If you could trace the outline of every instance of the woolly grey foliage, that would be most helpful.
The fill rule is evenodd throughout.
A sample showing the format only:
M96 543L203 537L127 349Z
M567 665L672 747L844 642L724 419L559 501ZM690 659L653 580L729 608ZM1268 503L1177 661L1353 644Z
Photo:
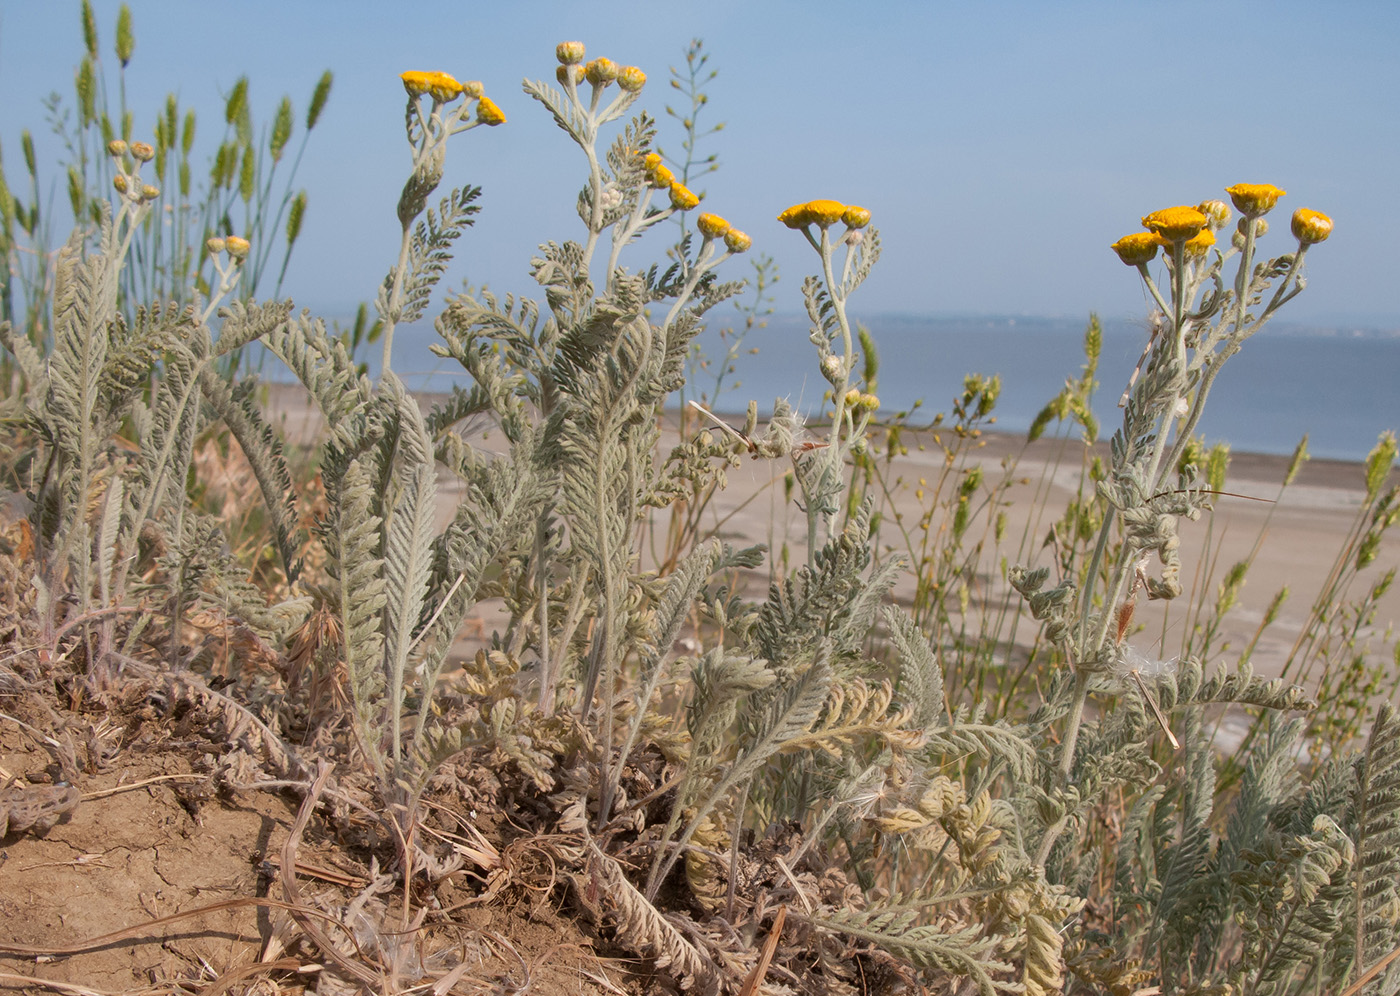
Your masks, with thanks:
M296 583L302 564L296 557L298 525L298 512L291 477L283 452L281 441L253 399L254 378L245 381L236 389L206 365L200 370L199 379L203 397L210 404L232 433L255 476L271 521L273 536L289 586Z
M941 721L944 706L942 670L928 640L908 615L892 607L886 607L885 620L899 665L900 690L914 710L912 720L915 727L926 728L933 726Z
M214 348L214 356L224 356L250 343L268 336L289 320L293 306L289 301L259 303L235 301L219 309L220 324L219 335Z
M878 945L908 959L917 966L968 978L974 983L980 996L1019 991L1019 983L998 979L993 975L1013 972L1014 966L995 957L995 940L974 927L948 931L934 925L917 924L919 911L827 909L820 914L802 917L815 924Z
M1400 931L1396 930L1400 920L1400 719L1389 702L1381 704L1366 744L1355 765L1356 781L1352 836L1356 848L1354 933L1357 940L1355 955L1358 975L1395 948Z
M359 374L355 364L342 342L327 336L323 321L312 318L307 311L287 320L268 333L265 342L269 350L291 370L308 390L325 420L335 443L342 446L351 441L355 433L347 430L345 423L353 414L360 413L371 397L368 379Z
M437 211L427 210L425 218L416 225L410 243L406 272L403 276L401 307L393 317L395 323L411 323L422 317L431 299L432 292L451 258L451 245L472 222L471 216L480 210L474 203L481 193L480 188L469 186L453 190L440 201ZM396 269L386 279L386 287L390 286L397 275ZM381 317L390 317L381 309Z

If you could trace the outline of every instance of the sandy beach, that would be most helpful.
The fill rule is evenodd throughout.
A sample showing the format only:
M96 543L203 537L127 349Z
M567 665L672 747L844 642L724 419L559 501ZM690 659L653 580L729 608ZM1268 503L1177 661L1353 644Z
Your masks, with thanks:
M1252 659L1256 669L1273 675L1281 669L1356 522L1365 495L1361 464L1323 459L1306 462L1292 485L1279 494L1289 460L1281 456L1233 453L1226 488L1247 498L1219 495L1214 510L1199 521L1180 523L1183 596L1170 605L1144 602L1135 618L1144 626L1134 643L1142 653L1166 658L1179 655L1191 606L1199 600L1213 605L1220 577L1258 545L1247 579L1214 644L1213 660L1232 664L1255 633L1277 591L1286 585L1290 592L1275 621L1263 631ZM981 466L987 484L1010 478L1005 494L1007 525L1002 551L1010 562L1031 566L1054 564L1049 550L1041 548L1051 523L1061 514L1078 485L1083 445L1076 439L1043 439L1029 445L1017 434L987 432L967 459ZM794 564L804 557L805 519L795 507L782 508L782 478L790 463L747 459L727 473L728 487L717 495L706 512L706 528L731 544L769 543L776 551L785 542ZM305 391L296 385L269 385L269 411L292 443L314 443L321 425ZM905 436L909 454L899 458L896 471L905 481L932 480L943 468L943 454L930 434ZM1374 623L1367 628L1372 660L1391 651L1383 635L1400 621L1400 591L1394 587L1380 600ZM1386 538L1374 563L1361 574L1348 596L1358 598L1400 560L1400 537L1393 533ZM465 653L505 621L483 606L484 615L472 621L457 650ZM461 492L444 476L439 496L439 524L450 521ZM896 493L894 507L914 522L921 514L913 483ZM1005 593L1005 582L999 577L983 576L973 602ZM913 575L906 575L895 589L895 597L907 601L915 587ZM665 443L674 444L676 417L672 419ZM768 571L761 567L754 581L767 585ZM891 543L896 532L887 529L881 539ZM1400 479L1400 469L1392 469L1390 485ZM491 447L490 435L472 440ZM420 396L426 411L434 397ZM1106 442L1097 447L1107 457Z

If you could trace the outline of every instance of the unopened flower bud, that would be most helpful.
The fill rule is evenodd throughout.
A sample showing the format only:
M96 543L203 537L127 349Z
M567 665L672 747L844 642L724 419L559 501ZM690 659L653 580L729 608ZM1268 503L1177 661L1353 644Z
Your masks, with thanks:
M588 62L585 67L585 76L588 81L595 86L605 86L617 79L619 71L617 64L605 57L601 57Z
M223 252L226 246L224 238L215 236L206 240L205 246L211 256L216 256Z
M114 139L108 143L107 148L110 155L114 157L122 157L128 150L128 145L123 139Z
M585 76L585 72L582 66L576 65L561 65L556 68L556 78L561 85L567 85L571 76L575 86L583 83Z
M1231 212L1228 205L1219 200L1208 200L1198 205L1197 209L1207 217L1207 225L1213 231L1219 231L1229 220Z
M1332 233L1333 221L1329 216L1311 209L1300 208L1292 215L1292 234L1305 246L1325 241Z
M129 184L127 176L123 174L117 174L113 180L113 186L119 193L126 194L129 188Z
M633 66L625 66L618 71L617 78L618 86L624 91L630 93L637 93L644 87L647 78L645 73L640 68Z
M129 149L133 157L140 162L145 162L151 160L155 155L155 150L150 144L143 142L132 142Z
M869 393L864 393L859 396L859 405L860 409L866 412L872 413L878 409L880 405L879 399L876 395Z
M499 107L489 98L482 96L478 101L476 112L476 117L478 121L489 126L496 126L506 122L506 117Z
M586 50L584 43L577 41L567 41L559 43L556 47L556 56L561 65L570 66L582 63L584 59Z
M844 394L844 407L848 409L855 409L859 405L861 397L861 393L858 389L852 388Z
M862 207L852 205L847 207L842 216L842 220L849 229L858 230L869 224L871 217L870 211Z
M480 99L484 93L484 89L483 84L479 81L468 81L461 84L461 91L464 96L469 99Z
M741 253L746 251L752 246L752 239L748 234L736 229L731 228L724 234L724 241L727 249L733 253Z
M140 193L143 200L148 201L152 201L160 196L160 189L152 185L148 184L142 186Z
M681 211L685 211L695 208L700 202L700 198L678 181L672 181L669 191L671 204L674 208Z
M823 375L834 386L839 383L842 373L842 363L839 357L832 355L828 355L820 362L820 368Z
M235 259L243 259L247 256L250 249L250 242L246 239L236 236L228 236L225 241L225 247L229 255Z
M1242 237L1247 235L1252 225L1254 237L1258 239L1263 237L1269 231L1269 225L1266 219L1258 217L1252 218L1247 216L1240 219L1237 225L1237 233Z
M701 213L696 220L697 228L706 239L713 239L722 238L732 227L728 221L722 217L711 213Z

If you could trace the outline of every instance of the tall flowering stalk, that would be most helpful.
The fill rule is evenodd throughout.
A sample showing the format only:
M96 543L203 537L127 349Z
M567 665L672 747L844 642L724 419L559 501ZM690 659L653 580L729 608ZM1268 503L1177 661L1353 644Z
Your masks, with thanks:
M544 420L554 418L561 404L587 407L595 402L568 398L557 377L556 357L561 339L579 335L599 314L632 312L639 292L673 299L659 326L640 316L628 326L641 339L626 348L666 358L661 369L669 367L674 346L696 334L698 315L738 287L713 284L713 271L730 256L747 251L752 240L718 215L700 214L700 245L692 254L687 240L675 255L677 265L654 286L643 291L637 275L620 268L622 250L660 222L698 207L701 199L674 176L659 154L649 151L654 125L645 114L633 119L604 151L598 147L603 128L622 118L638 98L647 78L643 70L600 57L585 62L585 45L570 41L556 46L558 89L541 81L525 81L524 91L549 109L557 125L580 147L588 163L588 178L577 207L587 233L581 245L550 246L547 258L536 260L536 279L549 287L555 326L530 344L540 388L535 401ZM632 556L629 548L620 544L604 497L616 490L619 482L606 480L606 464L596 460L587 466L597 479L578 493L589 501L571 500L565 479L564 506L596 523L597 548L588 551L599 589L601 618L585 678L583 701L585 712L599 681L605 702L612 703L616 664L623 648L619 626L625 595L625 572L619 568ZM662 403L667 392L642 380L640 367L624 391L614 384L598 383L603 396L616 394L605 410L572 416L573 430L597 415L601 432L619 434L627 445L638 428L628 412L644 395L653 406ZM564 663L572 611L559 640L552 636L549 599L541 596L536 608L541 660L540 705L552 712L558 675ZM540 517L532 559L539 591L548 592L552 573L548 516ZM597 282L591 275L603 236L612 229L605 275ZM604 712L604 742L611 740L611 707ZM604 813L615 781L604 773ZM601 285L603 293L595 299L593 287Z
M1076 669L1058 769L1066 779L1075 771L1077 745L1092 677L1112 672L1131 649L1123 642L1136 591L1145 590L1149 598L1171 599L1181 593L1178 527L1179 518L1195 519L1210 506L1211 492L1191 445L1209 393L1224 362L1306 286L1301 267L1307 250L1330 235L1332 221L1320 213L1303 208L1294 214L1294 251L1256 263L1257 241L1269 228L1265 218L1285 192L1268 184L1238 184L1226 189L1240 218L1228 245L1222 251L1215 237L1231 220L1230 206L1218 200L1158 210L1141 219L1145 231L1125 236L1111 247L1124 263L1136 268L1160 312L1140 368L1124 393L1124 422L1113 438L1111 471L1099 489L1109 504L1079 592L1072 578L1044 592L1045 572L1013 571L1011 578ZM1065 823L1063 819L1048 830L1038 850L1043 863ZM1148 268L1160 251L1166 263L1166 293ZM1110 539L1121 528L1122 542L1110 559ZM1236 269L1228 286L1222 273L1232 263ZM1160 566L1155 575L1147 568L1154 553ZM1096 590L1101 578L1106 582L1102 595Z
M445 72L407 71L400 76L408 96L405 119L407 138L413 153L412 172L402 191L397 210L402 230L399 256L375 302L383 329L382 372L390 372L394 328L401 321L411 321L422 314L426 299L412 293L411 278L426 268L410 266L414 245L414 223L425 210L428 198L441 181L449 137L483 125L494 126L507 122L503 111L485 95L481 82L461 83ZM475 209L468 206L477 193L467 187L443 204L439 225L445 230L454 228L447 216L453 213L455 222L470 224L466 216ZM430 211L428 228L433 229L435 220ZM426 112L423 105L425 96L431 104ZM441 270L427 270L435 278Z
M826 445L798 460L797 479L802 491L808 526L808 564L814 564L824 525L827 538L835 534L846 460L853 448L860 445L879 400L853 386L853 374L860 355L847 311L848 298L864 280L881 253L877 229L867 229L871 216L867 209L821 198L789 207L778 216L779 222L802 233L821 259L822 278L809 277L802 286L812 327L810 339L817 348L821 372L831 386L833 409ZM835 259L843 248L840 279L836 277ZM839 224L844 228L834 239L832 229Z

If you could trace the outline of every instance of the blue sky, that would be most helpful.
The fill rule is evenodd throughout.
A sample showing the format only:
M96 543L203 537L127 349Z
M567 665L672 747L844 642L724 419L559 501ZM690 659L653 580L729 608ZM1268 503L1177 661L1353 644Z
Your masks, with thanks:
M371 296L397 253L395 202L410 161L402 130L402 69L439 69L482 82L510 119L507 126L459 135L450 147L445 184L484 187L478 224L463 240L449 279L530 293L527 261L538 242L579 237L573 203L586 172L581 154L519 88L520 77L552 78L554 43L568 38L650 75L641 106L662 118L662 146L679 147L679 130L664 114L668 74L691 38L702 37L718 72L706 115L727 127L705 145L724 165L701 183L708 207L747 231L782 266L778 310L800 311L800 284L816 256L773 217L791 203L824 196L870 207L885 255L853 304L855 313L1139 316L1148 307L1136 277L1106 247L1152 209L1219 196L1231 182L1272 182L1287 190L1268 249L1287 251L1287 215L1302 205L1332 214L1336 233L1308 256L1309 288L1280 318L1319 324L1400 328L1391 261L1399 223L1396 93L1400 92L1400 3L852 2L717 0L705 3L415 3L132 0L137 48L126 78L138 134L149 132L167 91L201 112L195 162L205 163L221 131L222 95L246 72L258 121L267 121L285 92L301 113L323 68L335 71L335 88L301 169L311 206L285 289L303 305L338 313ZM46 133L41 99L57 89L71 105L72 74L83 52L76 1L0 0L0 140L11 179L20 171L19 129L34 130L41 162L53 165L62 152ZM103 56L109 66L118 3L96 0ZM665 249L655 237L624 261L649 262Z

